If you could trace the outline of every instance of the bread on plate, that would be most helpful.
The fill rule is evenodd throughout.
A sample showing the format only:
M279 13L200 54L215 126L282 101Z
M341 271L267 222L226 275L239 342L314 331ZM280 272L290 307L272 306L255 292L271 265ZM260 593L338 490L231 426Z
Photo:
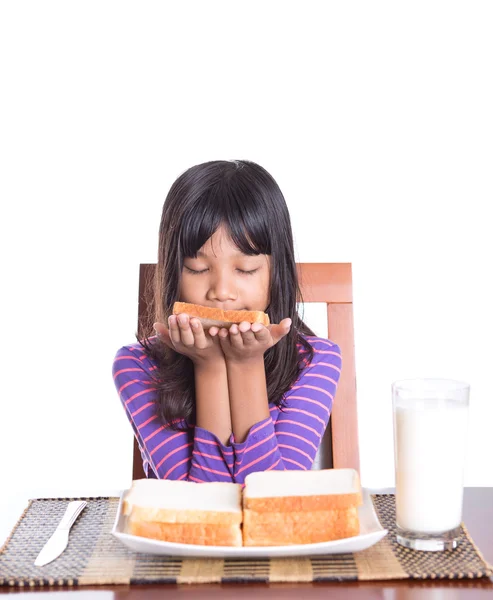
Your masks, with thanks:
M244 486L235 483L211 482L200 483L168 480L147 479L135 480L123 499L123 513L127 518L127 533L138 536L179 543L219 546L275 546L324 542L359 535L358 507L363 501L358 473L352 469L328 469L308 471L271 471L252 473L246 477Z
M123 512L127 517L127 533L138 536L179 543L219 546L242 546L241 524L242 520L241 484L217 482L200 483L169 480L143 479L134 481L131 488L124 498L123 505Z
M251 473L245 479L245 487L243 491L243 546L271 546L318 543L355 536L359 534L358 506L363 502L358 472L352 469L327 469L306 471L270 471Z

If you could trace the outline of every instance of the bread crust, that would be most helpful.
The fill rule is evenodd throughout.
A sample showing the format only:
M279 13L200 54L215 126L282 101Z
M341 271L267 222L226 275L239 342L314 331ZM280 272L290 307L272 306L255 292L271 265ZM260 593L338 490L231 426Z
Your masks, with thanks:
M362 496L360 491L359 493L303 496L293 496L271 497L248 497L244 494L243 501L243 505L245 509L250 509L259 512L279 512L302 511L320 511L339 510L362 505Z
M127 527L127 532L132 535L149 538L162 541L177 543L194 544L212 546L242 546L242 536L240 524L232 525L202 524L194 523L167 523L135 521L130 517Z
M351 507L343 510L315 511L307 513L303 511L294 511L286 513L276 513L270 512L258 513L248 509L244 509L243 520L243 546L275 546L317 543L357 536L360 528L357 507Z
M268 315L261 311L229 310L225 311L221 309L207 307L190 303L179 302L175 302L173 308L173 315L184 313L190 316L199 318L204 326L209 328L213 326L226 327L234 323L238 324L244 321L252 323L260 323L266 326L270 325L270 320Z

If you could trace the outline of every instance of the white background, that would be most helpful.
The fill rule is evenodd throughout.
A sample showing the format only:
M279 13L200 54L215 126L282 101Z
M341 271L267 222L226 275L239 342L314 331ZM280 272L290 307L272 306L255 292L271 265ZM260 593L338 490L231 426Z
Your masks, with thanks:
M111 368L116 349L135 340L139 263L157 259L157 235L163 200L174 179L192 164L213 159L247 158L263 165L277 179L290 208L299 262L353 262L356 360L362 483L375 488L394 484L390 384L397 378L426 376L449 377L472 383L466 485L493 486L492 451L493 388L491 384L493 323L492 248L490 207L493 189L493 5L489 2L321 2L258 1L98 2L2 2L0 6L0 163L2 308L0 451L2 488L0 514L12 507L15 499L33 494L124 488L131 480L132 434L112 381Z

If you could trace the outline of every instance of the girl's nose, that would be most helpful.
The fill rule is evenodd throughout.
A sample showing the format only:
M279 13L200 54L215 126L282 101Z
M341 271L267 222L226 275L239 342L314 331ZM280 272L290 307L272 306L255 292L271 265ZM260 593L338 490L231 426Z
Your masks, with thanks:
M211 299L220 302L226 302L232 300L236 300L237 294L236 284L233 278L227 275L221 275L219 274L212 280L209 292Z

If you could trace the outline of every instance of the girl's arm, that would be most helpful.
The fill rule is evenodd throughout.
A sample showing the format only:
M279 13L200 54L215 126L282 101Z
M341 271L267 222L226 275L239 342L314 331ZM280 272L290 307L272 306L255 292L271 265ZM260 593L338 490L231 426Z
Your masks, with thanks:
M235 443L244 442L252 426L270 417L267 390L264 360L261 355L256 361L243 364L235 362L227 362L227 373L232 427Z
M313 338L314 358L311 364L305 367L298 380L285 396L286 407L279 412L276 406L268 407L266 396L265 377L263 390L260 368L257 368L255 381L251 372L249 382L247 376L239 370L228 370L233 429L233 440L232 444L235 454L233 478L236 483L242 483L248 474L255 471L310 469L330 416L341 368L341 356L339 347L327 340ZM271 418L269 412L278 417Z
M218 339L225 356L228 378L229 397L233 438L237 443L244 441L251 427L269 416L269 410L264 361L265 351L280 341L289 332L292 322L290 318L282 320L280 324L266 327L258 323L251 324L247 322L231 325L229 331L225 328L211 328L210 335Z
M142 454L145 473L151 468L157 478L178 480L203 481L221 481L232 482L233 460L233 448L225 446L221 440L212 432L200 426L187 431L178 431L171 429L169 425L161 422L157 411L155 386L152 375L156 368L138 344L121 348L117 353L113 363L113 378L121 401L130 422ZM201 389L205 380L199 376L199 385Z
M224 359L212 363L194 366L196 402L196 426L213 433L224 446L228 444L232 430L226 363Z

